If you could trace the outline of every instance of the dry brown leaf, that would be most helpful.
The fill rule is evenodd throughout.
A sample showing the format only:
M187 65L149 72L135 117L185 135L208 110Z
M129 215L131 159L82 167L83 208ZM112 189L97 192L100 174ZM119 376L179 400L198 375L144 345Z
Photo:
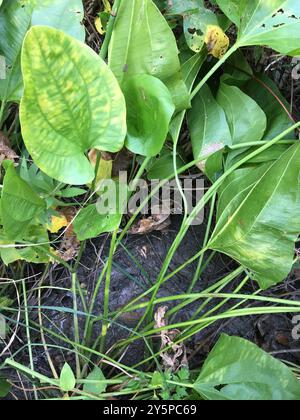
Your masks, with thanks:
M19 156L11 149L9 141L7 137L0 131L0 166L5 159L10 160L14 161L14 160L19 158Z
M162 362L165 369L177 372L180 368L188 366L187 356L186 352L186 348L183 343L177 344L173 343L181 331L173 329L175 330L163 330L160 332L161 342L161 351L168 347L169 349L161 353ZM155 328L165 328L167 324L165 316L168 309L165 305L164 307L159 307L157 311L154 316L155 320Z
M74 232L72 223L77 213L77 209L74 207L68 207L70 208L65 208L60 211L64 215L68 222L68 226L64 234L64 236L59 249L57 252L60 258L66 262L71 260L75 258L78 254L80 247L80 242L77 238L76 234Z
M171 223L170 214L164 206L155 206L153 209L153 215L143 219L139 220L136 225L131 228L130 233L135 234L145 234L149 233L153 231L160 231L164 230L169 227Z

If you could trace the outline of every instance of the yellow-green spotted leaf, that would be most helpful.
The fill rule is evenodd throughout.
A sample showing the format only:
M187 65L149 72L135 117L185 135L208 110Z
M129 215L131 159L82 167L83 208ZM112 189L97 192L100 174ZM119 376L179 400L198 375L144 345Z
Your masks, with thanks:
M91 182L94 177L94 170L87 156L87 152L93 148L114 153L119 151L123 146L126 133L126 109L124 97L114 76L111 71L102 59L88 47L58 30L43 26L35 26L29 31L25 39L22 52L22 69L25 87L24 95L21 102L20 117L23 137L27 148L37 166L48 175L64 183L79 185Z

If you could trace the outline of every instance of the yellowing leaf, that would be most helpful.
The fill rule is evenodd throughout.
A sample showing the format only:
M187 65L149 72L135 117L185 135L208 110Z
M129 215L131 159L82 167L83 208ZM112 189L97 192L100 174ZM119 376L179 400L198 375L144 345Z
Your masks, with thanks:
M214 25L209 25L208 24L207 29L205 36L205 42L207 46L208 52L216 58L220 59L227 51L229 47L229 39L222 29L218 26Z
M105 12L106 12L110 13L112 10L110 2L107 0L102 0L105 10Z
M107 180L112 178L113 160L110 154L108 153L102 152L96 177L96 187L102 180ZM89 152L89 159L93 167L95 168L97 163L97 150L93 149Z
M47 229L52 233L57 233L64 227L68 226L68 222L67 218L63 215L59 215L61 216L52 216L50 225L47 226Z
M99 33L99 34L103 35L105 33L105 29L103 27L101 19L98 15L95 19L95 27Z

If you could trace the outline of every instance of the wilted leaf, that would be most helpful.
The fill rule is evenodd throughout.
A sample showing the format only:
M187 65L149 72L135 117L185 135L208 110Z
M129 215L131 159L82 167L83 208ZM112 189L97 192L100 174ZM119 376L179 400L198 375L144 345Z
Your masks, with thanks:
M0 131L0 166L4 160L10 160L15 161L13 160L18 159L19 156L11 149L8 138Z
M200 52L205 44L209 53L210 54L217 58L221 58L226 52L229 46L229 39L220 26L216 13L204 7L203 1L191 0L187 1L177 0L172 1L167 9L167 14L181 15L183 18L183 24L185 37L188 45L194 52Z
M22 68L25 84L25 90L20 109L20 117L23 137L27 148L37 166L51 177L65 183L78 185L91 182L94 178L94 170L85 154L91 148L113 152L117 152L123 147L126 130L126 118L125 100L116 80L110 70L101 58L88 47L60 31L46 27L33 27L28 33L25 40L22 55Z
M161 352L162 363L164 367L167 371L176 372L183 366L188 366L188 364L185 345L182 343L176 344L175 340L179 333L179 330L166 330L168 329L160 331L161 343L161 350L165 349L166 347L170 350ZM167 325L167 321L165 317L168 307L164 306L158 308L154 316L155 320L155 328L159 329L164 327Z
M206 43L207 49L209 53L210 54L216 58L220 59L227 52L229 45L229 39L222 29L219 26L215 25L208 25L206 29L206 31L204 41Z
M140 234L142 235L147 234L153 231L160 231L164 230L171 225L170 215L170 211L163 206L154 206L152 210L153 214L147 218L143 218L137 222L138 223L131 228L130 233L135 234Z
M96 186L103 180L111 179L112 177L113 159L111 154L104 152L102 152L99 158L100 158L98 169L96 176L96 180L95 184ZM89 159L94 168L96 168L98 155L98 151L94 149L92 149L89 153Z
M59 216L52 216L51 219L50 223L47 227L47 228L51 233L55 233L59 232L62 228L68 226L68 222L66 217L62 214Z

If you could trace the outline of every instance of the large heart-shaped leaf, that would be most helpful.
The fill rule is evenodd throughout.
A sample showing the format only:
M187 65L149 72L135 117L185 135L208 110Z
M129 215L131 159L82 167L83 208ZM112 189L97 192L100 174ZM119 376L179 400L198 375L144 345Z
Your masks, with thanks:
M158 79L145 74L135 76L125 82L123 86L123 91L125 95L127 107L127 133L126 146L131 152L148 157L153 157L160 153L167 136L170 122L175 109L170 92L164 84Z
M283 54L288 55L299 55L300 51L300 4L298 0L253 0L249 1L241 0L217 0L218 4L224 13L237 25L239 29L237 42L239 46L262 45L266 45Z
M276 161L267 164L262 167L243 169L241 174L238 170L220 197L218 222L210 243L210 248L220 251L234 258L251 271L252 278L258 281L261 288L265 289L285 279L291 270L293 264L295 243L300 231L300 196L299 177L300 145L296 143Z
M188 118L194 157L194 159L205 156L207 157L212 154L228 145L232 143L231 135L224 111L214 98L210 89L206 84L202 88L193 100L192 108L188 113Z
M6 101L14 101L19 102L21 98L23 89L20 61L21 48L26 33L31 26L44 24L48 26L57 28L78 39L84 42L85 36L85 31L81 22L83 19L83 5L81 0L50 0L29 1L11 0L5 0L0 11L0 54L6 58L7 71L5 80L0 80L0 99Z
M235 86L231 86L226 83L226 77L224 77L219 89L217 96L217 102L221 105L225 112L231 133L233 144L237 144L257 141L261 140L265 132L267 123L266 116L263 111L255 101Z
M178 110L188 108L190 104L189 97L186 87L182 79L178 54L178 50L175 38L171 29L163 16L152 0L130 0L130 2L122 1L118 13L113 32L109 50L109 64L121 85L128 78L138 74L148 74L158 78L168 87L171 92L173 100Z
M244 339L222 335L218 342L210 353L194 385L195 390L204 398L210 400L300 400L300 384L296 377L288 367L263 351L254 344Z
M1 200L1 216L5 234L8 239L12 240L23 239L26 235L28 227L46 208L46 202L33 191L29 185L18 176L12 162L9 162L4 179Z
M112 72L100 57L88 47L60 31L47 27L37 26L30 29L25 39L22 54L22 68L25 86L24 95L21 102L20 115L23 137L27 148L37 166L48 175L62 182L72 184L83 184L91 182L94 177L94 170L85 154L90 148L111 152L117 152L123 147L126 130L126 109L124 97Z

